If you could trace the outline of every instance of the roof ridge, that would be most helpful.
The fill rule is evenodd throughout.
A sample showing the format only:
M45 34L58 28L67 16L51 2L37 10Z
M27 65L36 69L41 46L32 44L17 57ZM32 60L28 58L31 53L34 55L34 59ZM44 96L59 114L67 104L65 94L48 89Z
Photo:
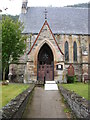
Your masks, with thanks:
M77 7L67 7L63 6L65 7L59 6L61 7L56 6L50 7L52 6L48 7L50 6L30 6L32 7L28 6L28 8L59 8L72 9L90 9L90 8Z

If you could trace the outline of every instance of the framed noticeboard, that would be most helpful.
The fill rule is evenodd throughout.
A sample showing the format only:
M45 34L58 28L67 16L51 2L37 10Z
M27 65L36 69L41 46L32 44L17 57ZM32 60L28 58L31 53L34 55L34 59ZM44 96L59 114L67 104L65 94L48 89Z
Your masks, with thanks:
M56 64L56 70L63 70L63 65L62 64L58 64L57 66Z

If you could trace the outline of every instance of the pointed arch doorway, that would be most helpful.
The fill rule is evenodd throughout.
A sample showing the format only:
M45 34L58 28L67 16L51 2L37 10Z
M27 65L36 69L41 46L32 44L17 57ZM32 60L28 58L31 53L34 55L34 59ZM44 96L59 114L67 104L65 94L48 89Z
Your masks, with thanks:
M37 68L37 80L41 80L44 81L44 79L48 81L54 80L54 58L53 53L51 49L47 43L45 43L41 48L38 54L38 58L36 59L38 59Z

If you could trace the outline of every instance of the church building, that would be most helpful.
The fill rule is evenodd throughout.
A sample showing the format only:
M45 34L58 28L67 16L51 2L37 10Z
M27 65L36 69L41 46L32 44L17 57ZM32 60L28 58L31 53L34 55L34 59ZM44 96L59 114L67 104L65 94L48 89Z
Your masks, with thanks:
M88 47L89 41L89 37L90 33L88 33L88 9L86 8L65 7L28 7L28 0L23 0L22 5L22 11L19 17L19 21L21 21L24 25L24 29L22 33L22 35L26 35L27 36L26 45L27 45L26 50L24 55L20 57L19 61L20 62L11 64L9 68L9 74L12 75L12 80L16 82L20 82L29 83L32 81L36 81L39 80L44 81L44 79L49 81L52 80L56 81L63 82L62 77L63 75L66 76L68 68L71 64L73 65L75 74L77 78L79 81L83 80L83 76L84 74L88 74L88 53L89 49Z

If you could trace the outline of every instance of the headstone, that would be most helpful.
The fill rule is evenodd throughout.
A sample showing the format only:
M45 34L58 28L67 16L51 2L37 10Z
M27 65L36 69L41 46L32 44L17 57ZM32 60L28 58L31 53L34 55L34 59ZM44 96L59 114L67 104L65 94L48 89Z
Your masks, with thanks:
M88 80L88 73L84 73L83 75L84 77L84 81L82 82L86 83Z
M70 64L70 66L68 68L68 76L74 76L74 68L72 64Z

